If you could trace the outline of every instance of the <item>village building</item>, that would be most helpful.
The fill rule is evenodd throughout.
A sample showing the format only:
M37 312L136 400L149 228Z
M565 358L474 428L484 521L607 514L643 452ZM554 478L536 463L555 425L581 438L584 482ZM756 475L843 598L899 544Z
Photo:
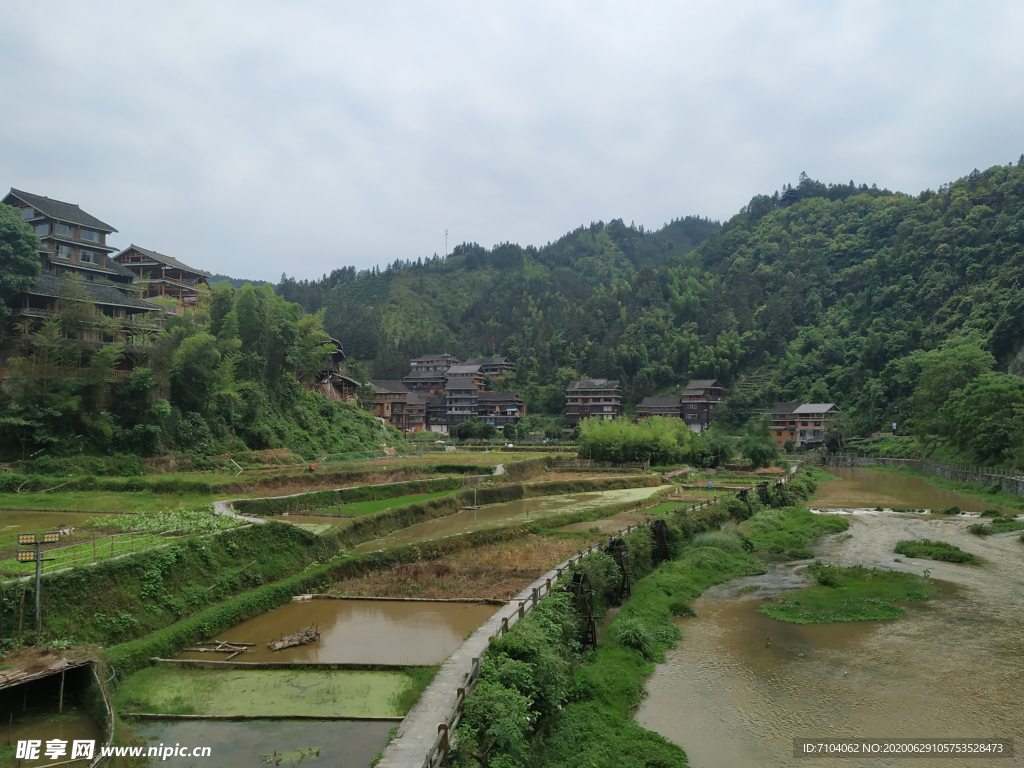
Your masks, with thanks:
M447 399L444 393L439 394L421 395L425 401L425 412L427 431L442 434L447 434L448 430L448 422Z
M410 394L406 401L408 410L411 406L413 394L417 397L416 405L419 428L438 433L447 433L450 427L473 418L478 418L499 428L508 423L515 423L526 414L525 403L515 392L493 393L485 392L489 371L497 375L516 370L514 364L506 358L474 358L462 363L453 356L445 353L420 357L410 361L410 371L400 382ZM415 422L410 410L409 425Z
M444 394L447 376L444 370L423 368L421 369L413 369L402 379L402 383L410 390L424 394Z
M507 424L515 424L526 415L525 401L514 392L481 392L478 396L478 418L483 421L500 429Z
M198 301L198 295L201 288L209 286L207 280L212 274L189 266L171 257L132 244L114 256L114 260L132 272L136 277L136 282L142 285L142 299L171 298L177 302L177 307L173 310L178 314L182 314L185 308L196 308Z
M452 365L458 365L462 362L447 353L440 354L428 355L414 359L410 363L410 367L412 371L437 371L446 372Z
M794 410L802 404L795 402L780 403L766 412L771 418L771 437L779 449L783 451L786 441L792 441L794 448L797 443L797 418Z
M804 403L791 402L778 404L767 411L771 418L771 437L778 447L783 448L787 440L792 440L795 446L801 448L813 448L822 446L827 433L841 413L840 409L833 403Z
M797 423L797 445L806 448L818 447L823 445L826 433L834 424L841 412L834 403L803 403L793 410Z
M655 416L683 419L690 428L698 433L709 427L713 417L714 408L725 400L724 389L716 379L690 380L680 396L656 397L652 396L644 398L637 408L637 416L638 420Z
M712 421L714 408L725 400L724 388L717 380L707 379L699 379L689 381L681 396L682 417L689 427L695 431L700 432L709 427Z
M569 428L575 427L579 422L591 416L597 416L610 421L621 414L621 386L619 380L600 379L587 379L570 382L567 387L567 396L566 415Z
M514 363L506 357L490 357L486 358L472 358L465 361L464 365L475 365L480 366L486 376L493 378L500 378L511 373L515 373L516 367Z
M390 424L404 433L408 431L408 424L406 410L407 399L410 393L401 381L387 380L370 380L369 384L373 387L375 393L373 415Z
M98 323L77 333L76 343L83 354L79 358L79 366L87 366L91 351L107 343L122 343L126 345L121 364L106 378L118 381L149 357L149 338L161 329L163 313L160 307L135 296L131 286L136 276L109 255L117 249L107 244L106 237L117 230L73 204L12 189L2 202L17 209L40 239L41 272L35 286L13 298L10 325L0 349L0 379L8 374L10 359L25 353L15 326L27 331L35 330L46 319L56 316L61 302L86 301L95 305L105 320L114 319L117 323ZM83 375L83 367L63 366L49 373L64 378L76 378ZM80 290L66 282L73 278L80 279Z
M682 418L682 402L680 396L666 397L647 396L643 398L642 402L637 406L637 419L640 420L656 416L660 416L670 418Z

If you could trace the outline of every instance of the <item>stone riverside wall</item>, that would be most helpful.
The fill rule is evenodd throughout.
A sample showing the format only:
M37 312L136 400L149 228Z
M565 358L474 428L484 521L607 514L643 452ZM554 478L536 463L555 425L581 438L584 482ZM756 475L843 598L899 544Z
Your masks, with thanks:
M972 483L987 487L998 485L1004 492L1020 497L1024 497L1024 475L994 468L972 467L943 464L925 458L905 459L865 457L842 454L821 456L821 464L826 466L843 467L904 466L951 481Z

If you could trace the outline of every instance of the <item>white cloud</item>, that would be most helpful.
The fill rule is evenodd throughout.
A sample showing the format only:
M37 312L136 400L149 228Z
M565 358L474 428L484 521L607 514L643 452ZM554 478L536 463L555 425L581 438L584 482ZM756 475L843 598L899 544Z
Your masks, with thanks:
M756 193L772 191L804 170L823 181L857 180L912 192L1020 155L1024 51L1015 38L1024 14L1014 3L744 2L726 3L375 3L371 4L239 2L145 4L101 1L92 3L44 2L7 7L0 35L0 182L74 202L120 229L119 245L134 241L216 272L275 280L282 272L310 278L341 265L368 265L429 254L460 241L543 243L582 223L619 217L652 226L688 213L727 218Z

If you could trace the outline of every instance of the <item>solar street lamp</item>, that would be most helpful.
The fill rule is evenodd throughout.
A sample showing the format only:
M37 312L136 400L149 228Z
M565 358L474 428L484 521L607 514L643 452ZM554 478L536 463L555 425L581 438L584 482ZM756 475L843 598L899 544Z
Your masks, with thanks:
M44 559L42 555L41 547L43 543L55 543L59 542L61 534L58 530L41 534L31 533L18 534L18 546L34 545L34 549L18 550L17 555L17 562L36 562L35 616L37 631L40 631L41 563Z

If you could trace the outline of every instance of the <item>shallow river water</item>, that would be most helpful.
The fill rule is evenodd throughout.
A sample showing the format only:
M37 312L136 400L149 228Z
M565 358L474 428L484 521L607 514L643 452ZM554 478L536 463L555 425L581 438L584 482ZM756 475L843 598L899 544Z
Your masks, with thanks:
M965 532L974 518L884 513L849 514L850 531L821 538L814 546L817 558L840 565L860 564L929 574L939 581L940 591L928 602L905 604L907 612L897 620L809 625L782 623L756 611L766 599L805 585L804 562L772 564L766 575L735 580L711 589L692 604L698 617L677 620L684 637L646 684L649 695L635 717L639 723L685 748L693 768L731 768L735 766L835 766L837 759L793 758L793 738L853 737L860 738L1015 738L1016 759L882 758L842 760L842 764L890 766L962 765L981 766L1024 765L1024 550L1017 533L980 538ZM819 486L819 498L836 507L925 507L957 505L966 510L977 504L971 499L942 491L950 500L926 504L912 483L905 494L898 483L913 479L856 469L840 471L844 479ZM942 539L982 558L981 567L905 558L895 563L894 544L904 538ZM878 496L871 494L875 474L891 481Z

